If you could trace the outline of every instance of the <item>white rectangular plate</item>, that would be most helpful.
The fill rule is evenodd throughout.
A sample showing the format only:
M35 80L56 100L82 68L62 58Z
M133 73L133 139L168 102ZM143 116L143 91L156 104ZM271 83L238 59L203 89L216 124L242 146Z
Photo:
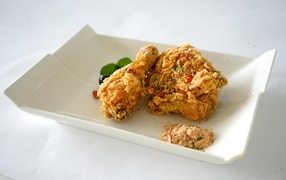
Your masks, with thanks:
M105 119L99 109L100 101L93 98L92 91L98 88L98 81L100 68L107 63L114 62L123 57L134 58L139 49L148 44L154 44L160 51L173 46L96 34L89 26L85 27L53 54L48 54L14 83L5 90L5 94L20 108L29 112L51 117L59 122L73 126L160 150L201 161L223 164L232 162L245 154L251 129L255 118L255 113L260 96L265 90L275 56L276 50L270 50L257 58L253 58L219 53L201 50L203 56L209 59L217 69L221 71L227 78L229 83L220 93L218 109L208 121L199 123L188 120L178 115L164 116L157 116L150 113L144 100L140 106L140 110L123 122L119 123L109 119ZM164 142L160 140L161 133L165 124L182 123L195 125L213 130L217 138L210 147L204 151L193 150Z

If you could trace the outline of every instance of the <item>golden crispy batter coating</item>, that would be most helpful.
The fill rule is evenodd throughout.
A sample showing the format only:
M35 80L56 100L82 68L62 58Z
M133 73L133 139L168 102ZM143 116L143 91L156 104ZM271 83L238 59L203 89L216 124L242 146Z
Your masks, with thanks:
M98 92L99 99L102 101L102 105L100 108L103 113L105 117L109 118L113 117L117 121L124 119L132 113L138 109L138 105L141 98L145 96L145 91L147 74L151 69L157 58L159 54L157 48L153 46L149 45L140 49L136 56L136 59L130 64L116 71L100 85Z
M227 84L227 80L220 72L216 70L208 60L202 56L198 49L188 44L181 46L168 49L162 52L158 58L154 70L150 75L148 90L148 92L151 96L148 105L150 111L155 114L160 115L164 114L177 113L182 115L189 119L196 120L206 119L208 117L213 113L217 106L217 102L218 90Z
M173 124L165 126L164 131L162 134L161 139L164 141L182 146L194 149L205 149L209 147L213 142L215 138L215 137L214 133L206 129L203 129L199 127L195 126L178 124Z

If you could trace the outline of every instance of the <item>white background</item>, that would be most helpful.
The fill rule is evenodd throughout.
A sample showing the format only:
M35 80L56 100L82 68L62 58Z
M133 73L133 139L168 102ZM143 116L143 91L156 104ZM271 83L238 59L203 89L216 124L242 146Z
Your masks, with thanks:
M168 1L164 0L118 1L104 0L100 1L90 0L51 0L47 1L33 0L0 0L0 127L0 179L23 179L27 180L40 179L286 179L286 74L285 70L286 62L286 1L282 0L264 1L258 0L238 1L216 0L184 1L180 0ZM55 51L87 23L97 32L112 35L162 43L175 44L190 43L201 49L255 57L266 51L274 48L278 51L266 91L261 98L251 135L247 152L245 156L231 164L223 165L217 165L199 162L93 133L56 123L52 120L43 118L29 114L17 108L3 93L6 88L44 56Z

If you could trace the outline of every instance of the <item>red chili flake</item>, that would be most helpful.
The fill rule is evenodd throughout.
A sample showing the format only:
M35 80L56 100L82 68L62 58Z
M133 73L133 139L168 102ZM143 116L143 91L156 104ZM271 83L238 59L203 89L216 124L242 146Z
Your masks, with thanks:
M193 77L193 76L194 75L190 74L186 76L185 76L184 80L186 83L190 83L192 81Z
M97 90L93 90L92 93L92 94L95 99L99 99L99 97L97 93L99 92Z
M164 96L169 92L165 90L158 92L158 94L157 95L162 98L166 97Z

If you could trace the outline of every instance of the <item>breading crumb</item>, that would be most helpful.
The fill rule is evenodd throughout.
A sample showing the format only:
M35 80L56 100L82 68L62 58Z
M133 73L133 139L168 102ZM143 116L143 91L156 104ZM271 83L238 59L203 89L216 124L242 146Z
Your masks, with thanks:
M203 150L209 147L213 142L215 138L215 134L207 129L203 129L197 126L186 125L180 124L170 124L172 125L167 125L164 127L164 131L162 134L161 138L162 140L170 143L175 144L193 149L202 150Z

